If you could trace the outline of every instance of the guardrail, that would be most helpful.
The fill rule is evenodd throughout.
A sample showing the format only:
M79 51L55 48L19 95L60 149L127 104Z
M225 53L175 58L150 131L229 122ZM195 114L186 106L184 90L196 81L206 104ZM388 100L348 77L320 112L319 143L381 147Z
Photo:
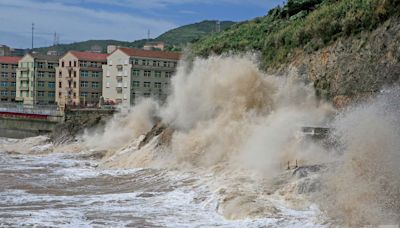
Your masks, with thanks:
M10 103L0 103L0 112L18 113L29 114L41 115L56 116L62 116L62 112L60 111L56 105L35 105L32 107L27 107L22 104Z

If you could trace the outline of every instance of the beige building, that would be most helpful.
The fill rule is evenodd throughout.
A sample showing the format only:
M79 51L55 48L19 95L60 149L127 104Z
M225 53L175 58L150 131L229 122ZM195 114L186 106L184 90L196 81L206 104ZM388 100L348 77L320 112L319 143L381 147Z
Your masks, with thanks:
M29 106L37 104L55 104L55 69L58 65L59 56L52 56L37 54L26 54L20 61L17 69L16 82L16 101L21 102L25 105Z
M170 52L144 50L140 49L119 48L107 57L107 64L103 66L103 96L106 103L113 104L121 104L123 108L128 108L135 103L142 97L152 97L162 101L165 100L169 91L171 77L174 73L180 58L180 53Z
M0 101L3 102L13 102L15 101L16 93L16 70L18 67L18 61L22 58L18 57L4 56L0 56Z
M99 103L99 99L102 95L102 86L103 74L102 65L107 63L107 54L88 52L70 51L59 59L59 67L56 68L56 101L60 106L69 105L76 106L74 105L93 106Z
M163 51L165 47L165 43L163 42L149 42L147 43L143 46L144 51L145 50L158 50Z

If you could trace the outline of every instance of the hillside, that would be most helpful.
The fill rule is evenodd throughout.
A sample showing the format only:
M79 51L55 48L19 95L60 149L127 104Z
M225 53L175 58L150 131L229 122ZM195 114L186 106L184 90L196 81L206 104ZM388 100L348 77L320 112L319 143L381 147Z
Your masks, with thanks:
M398 81L400 73L400 52L398 48L400 44L400 0L289 0L285 6L270 10L267 15L253 20L236 24L231 29L200 40L192 45L193 51L196 55L206 56L212 53L239 52L255 51L261 54L261 65L267 71L277 73L287 73L294 70L303 80L313 82L318 96L332 100L339 104L357 97L377 91L384 85Z
M166 32L155 39L157 41L162 41L171 46L181 46L187 43L189 43L205 37L216 32L216 21L203 21L198 23L186 25ZM220 27L221 31L224 31L235 23L231 21L220 21Z
M216 28L216 21L203 21L201 22L187 25L173 29L164 33L158 37L149 41L161 41L166 43L167 49L172 50L179 50L186 44L207 36L215 32ZM147 41L147 39L141 39L143 40L132 41L134 42L111 40L91 40L80 42L73 43L69 44L62 44L54 46L38 48L33 50L43 53L45 53L50 50L54 50L60 53L64 53L70 50L86 51L91 49L91 47L96 46L100 47L105 53L107 45L116 45L120 46L138 48L142 48ZM221 27L221 31L225 30L235 23L234 22L228 21L222 21L220 27Z

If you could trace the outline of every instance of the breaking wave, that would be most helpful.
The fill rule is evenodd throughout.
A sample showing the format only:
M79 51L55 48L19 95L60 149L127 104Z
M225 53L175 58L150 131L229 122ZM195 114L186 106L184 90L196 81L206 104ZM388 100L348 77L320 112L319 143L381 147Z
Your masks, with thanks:
M127 114L118 114L108 123L103 131L84 133L82 147L109 151L102 161L103 167L120 168L148 168L176 170L198 176L201 181L195 184L208 186L217 197L216 211L229 219L260 218L304 217L313 218L312 224L342 224L356 226L365 225L400 224L400 120L400 89L390 89L364 103L337 110L328 103L316 99L313 87L300 79L295 71L285 76L268 75L259 70L257 56L247 55L212 56L206 59L198 58L191 62L182 62L172 80L171 93L166 103L161 105L150 99L143 100ZM330 138L323 140L316 140L303 135L300 129L305 126L331 127Z

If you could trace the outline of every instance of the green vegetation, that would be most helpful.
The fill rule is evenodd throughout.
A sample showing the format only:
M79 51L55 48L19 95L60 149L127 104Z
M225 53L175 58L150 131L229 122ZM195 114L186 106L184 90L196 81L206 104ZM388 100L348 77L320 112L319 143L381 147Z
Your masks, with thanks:
M255 50L261 52L263 60L263 64L273 66L288 61L296 49L311 52L325 46L339 38L353 35L365 30L372 30L392 16L399 16L400 12L400 0L289 0L285 6L270 10L266 16L257 18L253 20L237 24L230 29L221 33L205 38L193 44L193 49L195 54L206 56L212 53L218 54L231 51L238 52L251 51Z
M169 31L161 35L154 40L157 41L161 41L165 42L168 46L181 48L184 45L198 40L216 32L216 21L203 21L198 23L186 25ZM220 21L220 27L221 31L225 30L236 23L229 21Z
M210 35L215 32L216 28L216 21L204 21L198 23L187 25L168 31L156 38L149 41L161 41L166 43L167 49L176 51L181 50L183 46L187 44ZM147 41L147 39L143 39L132 42L125 41L107 40L91 40L82 42L78 42L70 44L62 44L50 47L36 48L35 51L45 53L50 50L56 51L61 54L71 50L84 51L91 50L92 47L97 46L101 48L102 52L106 52L107 45L115 45L127 47L138 48L142 48ZM225 30L235 23L230 21L224 21L220 23L221 31Z

